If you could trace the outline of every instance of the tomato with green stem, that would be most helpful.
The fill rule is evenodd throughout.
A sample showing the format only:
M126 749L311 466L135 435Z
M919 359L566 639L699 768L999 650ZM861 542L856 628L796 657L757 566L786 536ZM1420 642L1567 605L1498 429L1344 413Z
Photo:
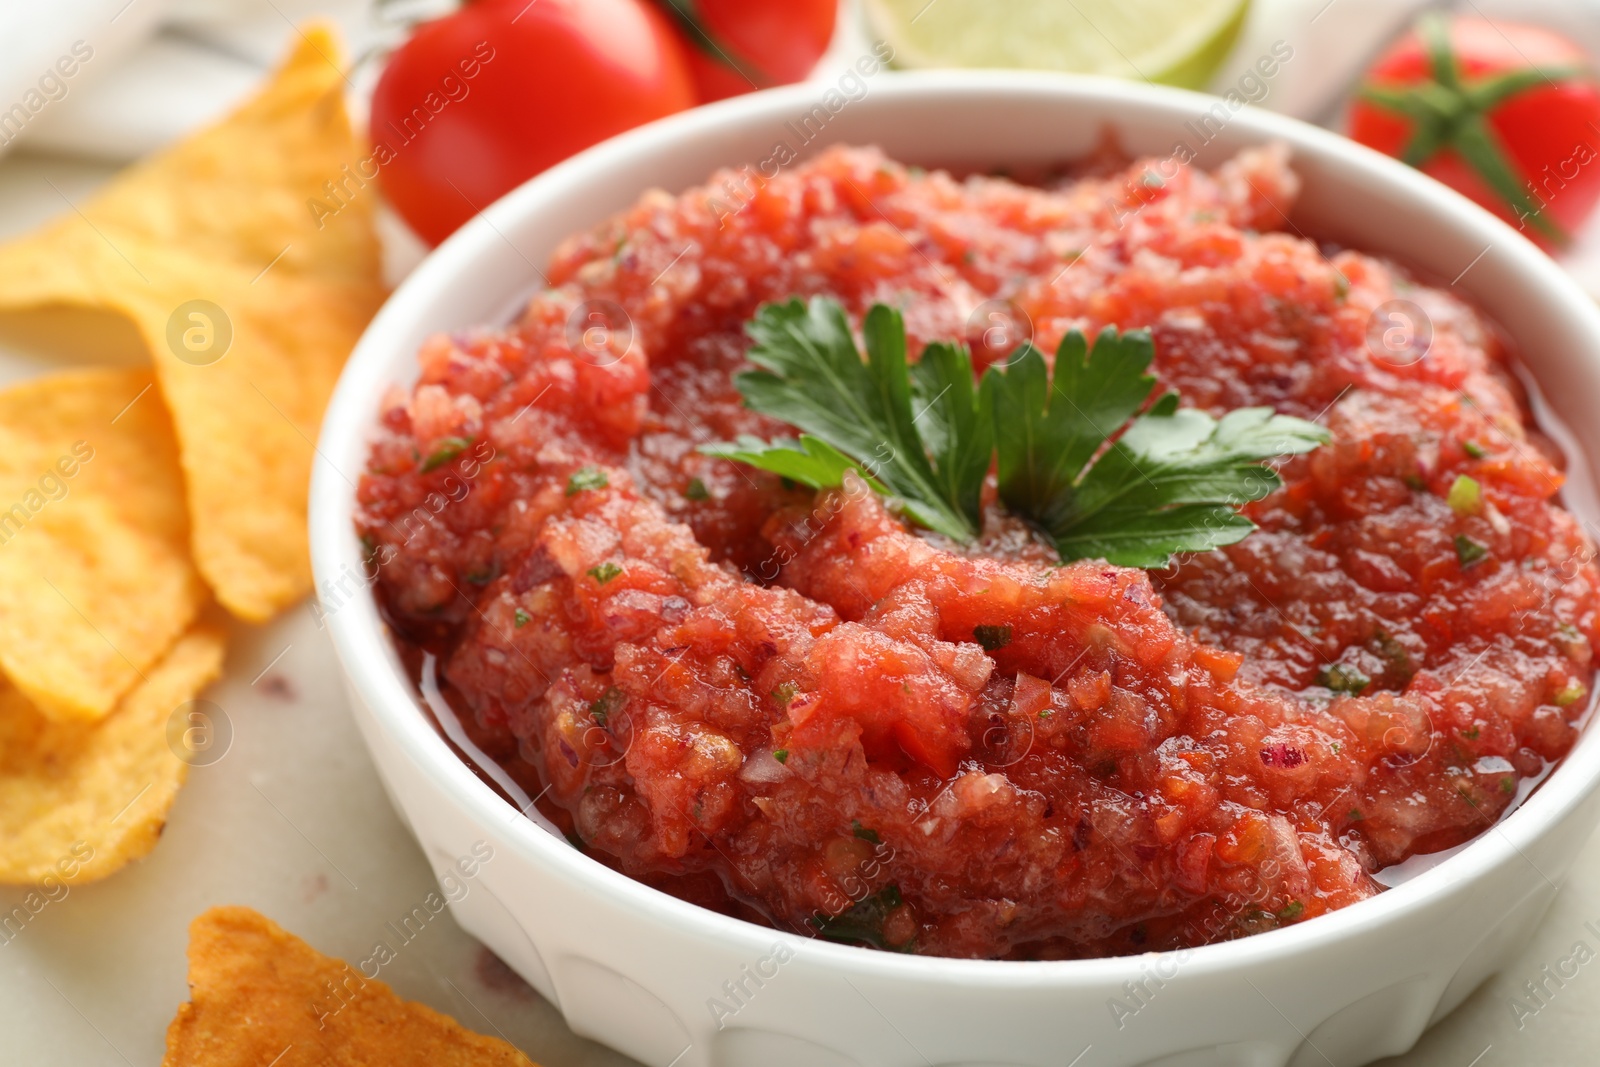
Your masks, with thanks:
M1458 190L1548 246L1564 245L1600 199L1600 90L1587 55L1567 39L1539 27L1429 13L1379 57L1367 73L1350 108L1348 132L1353 139L1396 157Z
M662 9L672 15L687 42L686 52L699 101L708 102L759 89L804 80L825 52L833 36L838 8L837 0L655 0Z
M478 0L423 26L390 57L373 93L370 131L382 189L401 216L428 243L438 243L485 206L534 175L577 152L625 130L694 105L694 92L682 45L665 15L643 0Z

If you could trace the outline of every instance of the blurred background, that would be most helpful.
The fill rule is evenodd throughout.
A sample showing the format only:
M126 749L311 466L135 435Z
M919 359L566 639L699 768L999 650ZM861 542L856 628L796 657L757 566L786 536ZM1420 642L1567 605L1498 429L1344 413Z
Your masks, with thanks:
M1294 52L1252 104L1344 130L1348 102L1375 58L1426 8L1530 24L1553 31L1590 57L1600 56L1600 0L1474 0L1442 5L1415 0L1194 0L1190 3L1102 0L839 0L790 0L768 4L721 0L653 0L690 61L695 101L806 77L827 83L878 40L889 40L899 66L1031 66L1145 77L1226 94L1280 41ZM67 79L52 79L39 107L0 114L0 154L63 161L76 179L128 163L223 115L242 99L283 53L298 24L322 16L338 24L354 62L348 77L353 110L362 124L384 68L419 25L457 10L452 0L59 0L50 4L12 4L0 13L0 108L13 101L40 102L40 75L75 48L93 53ZM1600 295L1600 229L1578 226L1559 252L1590 290ZM7 181L20 170L0 165L0 228L35 221L27 183ZM541 16L571 20L572 0L506 1L510 22L526 29ZM423 249L391 216L388 228L391 280L404 273ZM622 65L643 62L612 36L599 60ZM589 132L596 141L630 121L603 115ZM411 78L426 72L428 56L409 56ZM535 52L512 56L511 64L543 66ZM584 96L581 69L570 76L574 96ZM557 132L582 147L585 130ZM560 99L544 102L549 111L563 111ZM575 121L551 114L549 124Z

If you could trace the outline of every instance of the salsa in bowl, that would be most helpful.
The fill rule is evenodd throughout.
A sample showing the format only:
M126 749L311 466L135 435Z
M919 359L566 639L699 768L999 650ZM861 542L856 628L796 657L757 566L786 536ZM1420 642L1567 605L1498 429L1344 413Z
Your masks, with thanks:
M989 157L1021 165L1082 154L1109 121L1132 155L1031 182L921 170L897 161L976 163L924 130L943 97L911 78L841 125L839 141L887 145L815 151L757 182L735 170L682 193L593 206L587 228L560 245L550 218L530 246L551 264L513 325L436 315L413 376L387 375L379 429L339 448L368 472L344 511L408 665L461 739L585 855L567 855L613 894L618 872L711 911L788 930L823 971L856 952L816 941L1018 962L1188 949L1278 927L1324 928L1324 943L1392 895L1396 915L1430 875L1380 894L1383 873L1522 818L1498 821L1571 748L1588 702L1595 574L1582 525L1558 503L1564 460L1538 431L1496 319L1538 371L1538 344L1477 289L1438 281L1441 238L1420 256L1314 220L1341 181L1373 198L1428 205L1439 234L1489 225L1463 207L1297 125L1245 114L1235 139L1196 161L1152 149L1190 98L1027 77L1009 85L1036 110L1088 102L1055 157L1013 144ZM1247 450L1165 496L1147 486L1161 418L1192 423L1187 454L1215 451L1238 413L1291 420L1298 444ZM1168 530L1181 508L1214 508L1131 566L1106 561L1128 546L1063 520L1100 470L1130 525ZM785 395L830 346L866 349L891 402L828 421L839 394ZM758 141L781 102L681 121L700 163L735 163L719 121ZM1158 383L1097 419L1091 378L1105 344L1113 369L1144 344ZM1055 493L1037 489L1039 462L1062 452L1006 444L1023 424L1073 439L1072 424L1095 429ZM950 409L918 370L930 344L965 354L971 405ZM903 470L918 446L936 481L965 453L968 473L923 494ZM750 338L817 357L755 359L770 381L751 383ZM922 145L896 145L895 111L923 116ZM517 204L513 196L476 233L480 253ZM614 151L672 154L647 131ZM1001 88L1007 79L975 79L966 106ZM888 454L861 447L875 411ZM1463 963L1425 988L1437 1006ZM1027 379L1039 402L998 405ZM1496 228L1520 270L1530 251ZM1405 313L1410 335L1396 342L1386 316ZM742 180L755 189L742 203L718 200ZM1591 324L1556 293L1572 330ZM622 970L665 1006L675 996ZM899 330L910 367L893 374Z

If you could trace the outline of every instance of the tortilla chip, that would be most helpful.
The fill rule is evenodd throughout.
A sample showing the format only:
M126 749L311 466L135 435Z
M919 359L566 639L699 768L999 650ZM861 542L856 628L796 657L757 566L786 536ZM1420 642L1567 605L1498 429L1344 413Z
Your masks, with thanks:
M0 391L0 666L23 695L50 718L98 718L108 713L193 621L208 594L190 558L183 486L170 419L155 392L149 370L91 369L48 376Z
M460 1067L532 1067L531 1062L509 1043L472 1032L426 1006L402 1000L384 983L366 978L348 963L322 955L254 910L242 907L218 907L201 914L190 926L189 969L190 1002L181 1005L168 1030L163 1067L325 1067L329 1065Z
M308 481L320 419L341 365L384 296L373 216L376 193L361 175L360 156L344 106L338 47L324 29L311 28L267 87L223 122L125 171L94 197L33 234L0 248L0 311L30 311L53 305L114 311L130 318L152 354L161 392L171 410L189 495L194 559L220 601L238 616L260 622L310 589L306 520Z
M184 635L109 716L97 723L55 723L44 716L13 687L0 687L0 884L48 884L97 881L154 848L188 767L169 747L167 725L172 716L220 673L225 637L219 623L208 620Z

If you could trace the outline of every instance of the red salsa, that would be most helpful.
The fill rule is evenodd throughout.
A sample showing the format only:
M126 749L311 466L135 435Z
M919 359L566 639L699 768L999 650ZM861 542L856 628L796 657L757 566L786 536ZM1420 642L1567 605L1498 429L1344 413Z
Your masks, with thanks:
M1035 184L906 168L872 149L836 148L767 180L726 173L678 197L659 192L560 249L518 323L428 340L417 385L386 397L357 512L389 623L415 659L426 651L475 740L518 777L570 839L599 862L700 904L783 928L888 949L963 957L1067 958L1190 946L1296 923L1376 894L1382 868L1467 841L1491 824L1570 747L1590 702L1599 577L1581 524L1558 503L1564 460L1533 423L1502 338L1467 302L1373 256L1319 247L1287 222L1298 184L1283 149L1250 150L1213 172L1146 162ZM1260 528L1235 546L1182 557L1161 572L1057 559L1047 543L988 499L984 537L962 546L908 525L860 481L819 493L696 449L744 433L781 437L787 428L745 407L730 375L746 365L743 325L763 303L818 293L839 299L855 321L875 302L902 310L914 354L931 340L966 339L980 371L1018 338L990 327L999 306L1049 354L1068 329L1149 328L1161 383L1212 414L1258 404L1322 424L1331 442L1280 464L1283 487L1245 510ZM1423 329L1393 344L1389 301Z

